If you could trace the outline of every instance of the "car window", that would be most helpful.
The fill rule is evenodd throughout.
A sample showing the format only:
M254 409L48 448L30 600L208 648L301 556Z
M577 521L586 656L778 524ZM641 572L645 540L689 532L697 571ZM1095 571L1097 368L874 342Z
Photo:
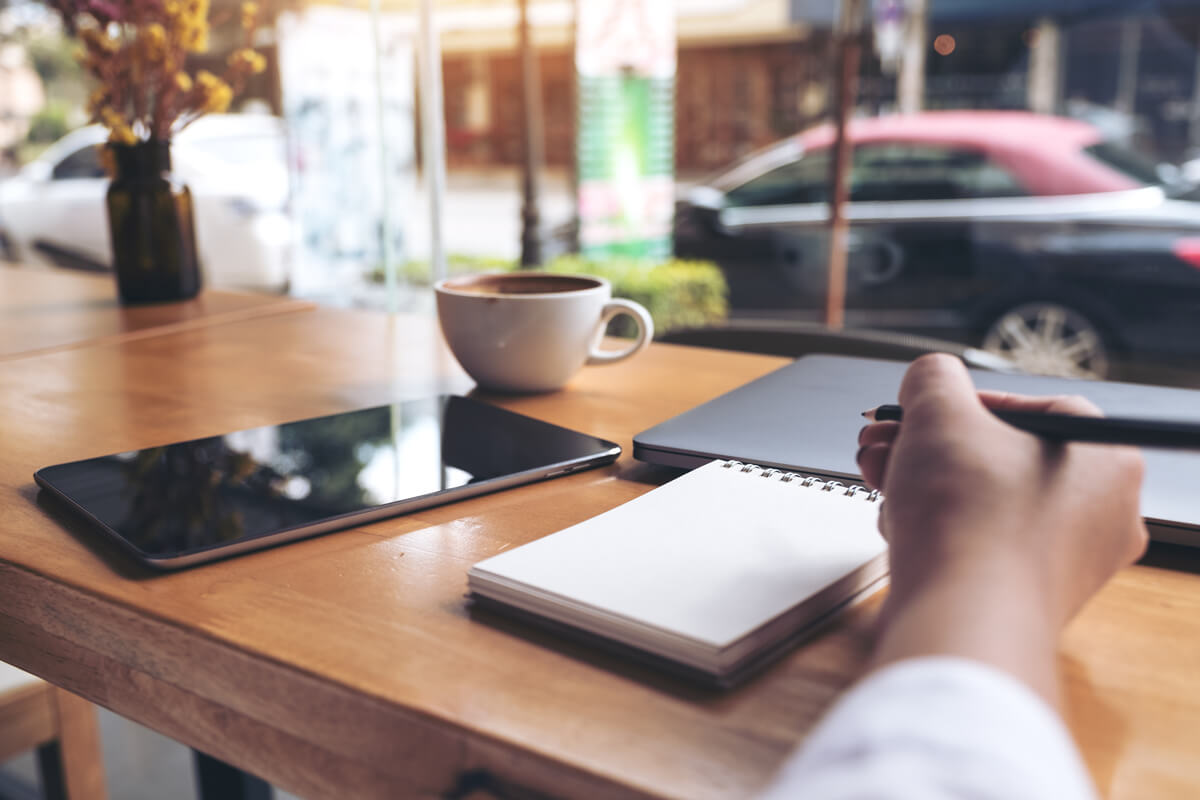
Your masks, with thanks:
M1084 148L1084 152L1109 167L1115 169L1130 178L1145 186L1159 185L1163 182L1157 166L1154 161L1138 152L1115 143L1106 141L1097 143Z
M815 203L827 201L830 164L829 151L823 150L809 153L797 160L772 169L727 192L726 196L727 204L736 207Z
M51 175L54 180L75 179L89 179L106 177L106 172L100 161L97 146L88 145L68 155L55 165Z
M980 152L967 149L927 145L895 144L871 144L858 147L854 150L850 200L859 202L1009 197L1029 194L1015 177ZM734 207L818 203L827 202L830 162L829 150L812 151L796 161L772 169L727 193L727 204Z
M934 145L898 144L875 144L856 147L851 178L851 201L941 200L1022 196L1028 193L1012 175L989 159L981 151Z

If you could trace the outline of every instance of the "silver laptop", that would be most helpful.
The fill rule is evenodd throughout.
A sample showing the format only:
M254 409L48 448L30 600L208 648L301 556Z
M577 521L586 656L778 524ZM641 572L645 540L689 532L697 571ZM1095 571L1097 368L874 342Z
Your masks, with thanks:
M862 479L854 460L857 433L864 423L860 412L896 400L899 384L908 364L904 362L813 354L636 435L633 441L635 459L687 469L717 458L728 458L770 467L850 481ZM1077 394L1089 398L1110 415L1200 422L1200 390L1046 377L971 370L977 387L1033 394ZM1141 509L1155 539L1200 546L1200 452L1145 450L1146 470Z

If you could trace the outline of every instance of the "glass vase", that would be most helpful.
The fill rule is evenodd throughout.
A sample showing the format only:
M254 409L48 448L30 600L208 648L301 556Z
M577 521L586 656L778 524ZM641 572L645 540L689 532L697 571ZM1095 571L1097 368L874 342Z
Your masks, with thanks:
M114 271L120 302L130 304L176 301L193 297L200 291L201 281L196 250L192 194L171 172L170 141L151 140L132 144L109 144L115 163L115 176L108 189L106 199Z

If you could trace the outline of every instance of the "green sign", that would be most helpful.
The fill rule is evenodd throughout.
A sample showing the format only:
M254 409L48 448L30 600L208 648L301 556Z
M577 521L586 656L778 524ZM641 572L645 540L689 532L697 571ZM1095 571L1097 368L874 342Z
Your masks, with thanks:
M576 5L577 35L576 63L578 75L577 156L579 180L580 246L586 257L630 256L661 260L670 256L674 201L674 96L676 61L674 0L578 0Z
M662 259L670 256L672 219L674 207L674 79L623 75L606 77L579 77L578 165L580 182L581 247L583 254L593 258L618 255Z

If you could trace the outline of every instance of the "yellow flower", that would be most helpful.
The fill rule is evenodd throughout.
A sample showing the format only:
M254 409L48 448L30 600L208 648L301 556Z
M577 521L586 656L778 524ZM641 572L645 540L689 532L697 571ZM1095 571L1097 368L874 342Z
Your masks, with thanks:
M139 40L144 43L145 58L152 62L160 62L166 58L167 38L165 29L160 23L149 23L139 34Z
M223 83L216 75L207 70L200 70L197 74L195 79L200 89L204 93L210 92L215 88Z
M222 112L227 110L232 100L232 89L222 80L210 72L202 69L196 76L196 81L199 98L198 110L203 113L210 112Z
M231 87L223 83L215 90L204 107L204 111L209 112L220 113L226 111L231 104L233 95Z
M110 106L106 106L100 110L99 116L101 121L109 131L109 142L121 144L133 144L137 142L137 138L131 127L117 110Z
M101 30L94 28L84 28L80 30L80 36L91 53L110 55L116 52L119 48L119 43Z
M189 26L185 28L181 37L181 41L185 49L191 52L204 52L208 46L208 31L206 23L194 26Z
M256 74L260 73L266 68L266 60L262 55L249 48L242 48L233 52L228 59L229 66L235 71L243 71Z
M208 0L185 0L185 19L194 25L203 25L207 26L207 21L209 6Z
M263 72L267 65L266 59L251 47L243 47L230 54L224 79L206 70L191 76L184 68L186 54L207 51L210 41L209 11L212 0L145 0L111 0L127 11L119 22L101 24L85 14L80 27L74 29L82 46L77 51L77 58L101 84L87 98L87 108L93 118L107 127L111 144L132 144L147 136L163 136L203 114L228 110L234 96L234 87L241 87L250 74ZM245 43L251 42L262 12L259 0L238 0Z
M179 31L179 41L188 52L202 52L207 49L209 28L207 20L209 7L208 0L186 0L182 8L176 0L167 0L164 7L168 17L176 23Z
M109 141L115 143L129 145L136 144L138 140L136 136L129 125L122 123L111 128L110 131Z
M258 2L243 2L241 6L241 25L243 29L248 31L253 29L256 25L259 8Z

